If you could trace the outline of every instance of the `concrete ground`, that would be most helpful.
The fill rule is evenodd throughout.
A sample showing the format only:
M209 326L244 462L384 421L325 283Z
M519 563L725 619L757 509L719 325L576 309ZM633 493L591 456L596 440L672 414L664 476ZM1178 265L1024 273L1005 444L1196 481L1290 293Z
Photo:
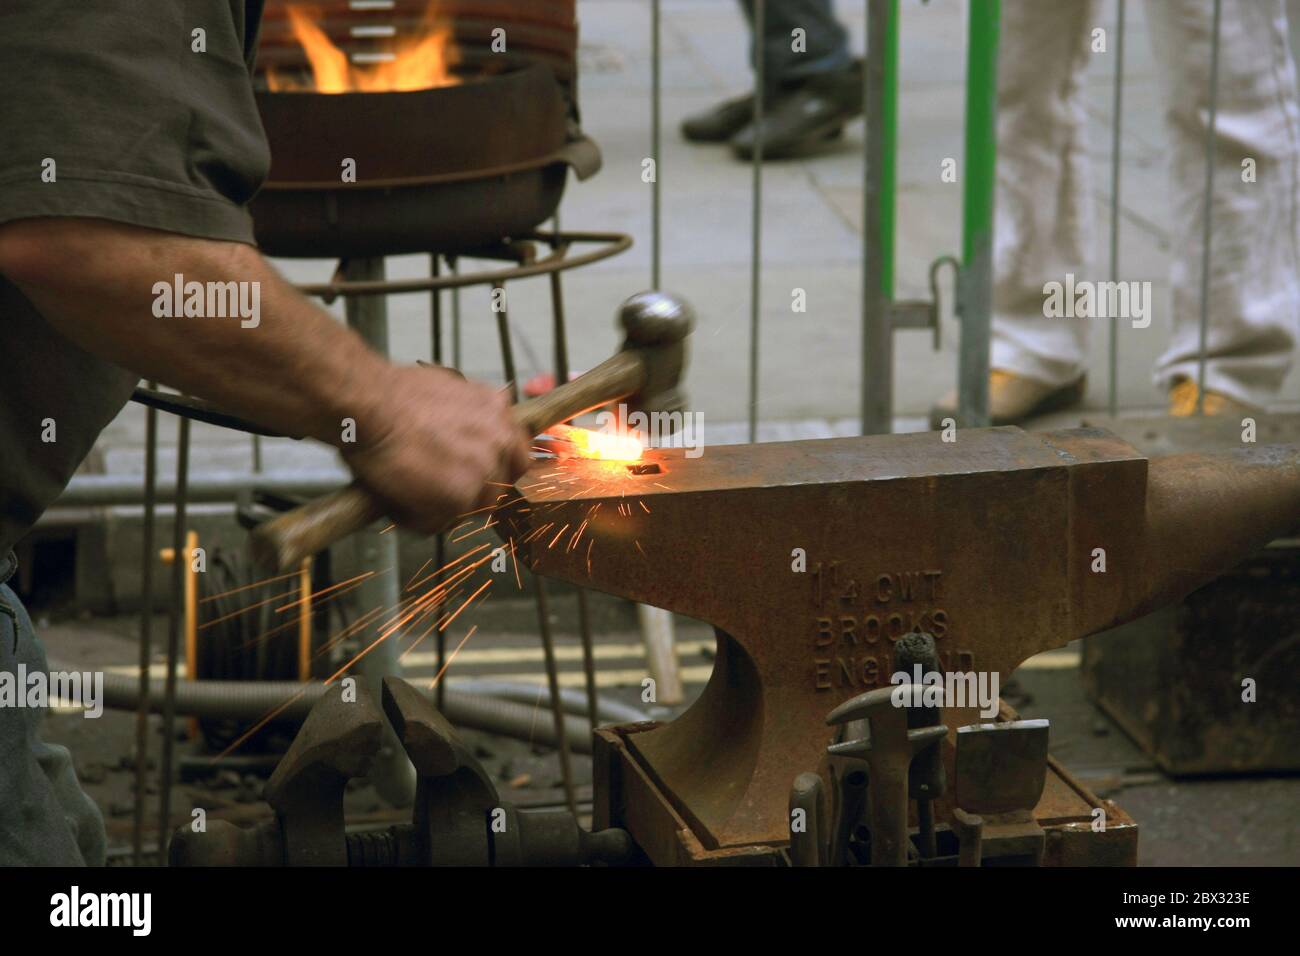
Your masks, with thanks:
M707 441L741 440L747 408L751 257L751 171L722 149L687 145L676 132L682 116L744 89L748 81L745 28L732 0L663 0L662 285L689 298L700 315L687 383L691 410L704 415ZM762 438L852 431L859 387L859 288L863 127L858 121L835 148L814 158L771 164L763 170L760 369ZM1104 796L1112 796L1142 824L1141 861L1146 864L1300 864L1300 780L1293 778L1170 782L1082 697L1075 665L1022 669L1023 714L1052 717L1054 749L1063 762ZM565 277L573 368L589 368L618 346L613 317L621 299L650 285L651 188L641 181L642 161L650 155L649 4L641 0L581 0L583 126L604 150L605 169L589 182L571 184L560 213L564 228L627 231L637 242L630 252ZM960 246L960 188L940 181L940 162L962 154L964 6L948 0L926 4L904 0L902 30L897 268L899 297L923 296L928 263ZM1162 403L1148 373L1169 332L1169 201L1159 107L1140 4L1129 4L1120 273L1155 285L1156 319L1148 330L1121 329L1118 396L1126 409L1155 408ZM118 714L93 723L69 714L53 717L52 736L73 745L83 774L108 814L114 847L129 842L128 774L118 764L131 747L131 717ZM924 332L899 335L895 378L899 428L916 428L932 399L955 383L957 330L946 300L942 349L934 353ZM54 622L44 629L54 655L119 667L134 663L134 617ZM536 645L530 603L502 601L483 608L478 650L505 649L506 659L466 658L462 672L538 673L535 659L508 653ZM1099 230L1094 266L1105 268L1112 62L1099 54L1087 85L1094 202ZM512 284L509 303L523 378L545 369L550 348L547 285L541 279ZM508 794L535 790L540 801L555 800L556 765L529 747L483 741L483 752ZM503 375L485 290L473 288L462 295L464 371L493 382ZM94 459L109 473L138 474L142 455L142 414L131 406L106 431ZM393 356L405 361L429 357L427 295L391 299ZM249 467L249 439L202 426L195 428L194 470ZM258 783L234 775L175 804L257 808ZM678 634L694 693L708 672L711 635L697 623L680 621ZM265 444L266 467L335 467L330 450L274 440ZM601 646L633 647L638 639L630 607L612 603L601 620ZM561 600L554 609L569 682L577 681L572 608ZM1099 408L1105 397L1106 341L1099 335L1092 340L1089 406ZM295 281L324 280L333 262L281 262ZM387 263L392 276L418 276L428 265L422 257L402 257ZM862 50L863 5L841 2L840 11ZM642 667L636 652L617 650L601 669L626 672ZM383 814L378 797L355 796L355 813ZM789 303L796 287L808 291L808 313L793 314ZM1300 384L1293 373L1283 390L1282 406L1300 400ZM171 425L164 418L162 468L171 471ZM1107 3L1098 25L1111 25L1114 5Z

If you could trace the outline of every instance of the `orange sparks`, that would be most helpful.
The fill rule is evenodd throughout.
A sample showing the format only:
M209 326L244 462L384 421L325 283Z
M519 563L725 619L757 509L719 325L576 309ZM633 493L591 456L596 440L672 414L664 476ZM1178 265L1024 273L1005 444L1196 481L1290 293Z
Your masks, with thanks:
M297 618L291 619L261 634L251 638L237 646L237 650L243 650L256 645L268 639L274 635L289 628L301 625L302 615L300 614Z
M375 607L347 626L337 634L327 640L313 656L315 658L327 652L346 638L360 631L373 619L383 612L383 608Z
M516 547L512 537L509 541L509 546L514 573L518 589L522 591L522 585L517 562Z
M439 630L445 630L455 619L475 598L489 587L494 582L490 579L483 583L451 616L444 624L440 625Z
M306 596L300 600L276 609L277 612L285 610L344 587L350 584L357 583L377 573L373 571L367 571L343 581L336 583Z
M283 702L263 717L243 734L233 741L220 753L213 757L211 763L215 764L238 749L244 743L251 738L276 717L304 695L311 684L303 684L301 689L291 695Z
M300 593L297 588L283 593L275 595L255 603L228 613L217 618L205 622L197 627L197 631L202 631L246 612L292 595Z
M431 690L436 686L452 663L458 653L468 640L477 631L477 625L474 624L447 658L445 662L433 679L429 686Z
M523 543L527 543L535 537L545 533L549 528L554 526L555 522L549 522L546 524L533 530L523 539Z
M460 535L450 539L451 543L457 543L469 537L471 537L486 529L479 527L475 527L470 530Z
M297 578L301 572L296 570L289 573L269 578L231 589L220 593L207 596L199 600L198 604L203 604L264 585L290 578Z
M583 520L572 537L569 544L566 548L566 553L573 550L576 546L581 536L589 521L589 518Z
M429 558L423 563L421 567L412 578L410 582L405 585L404 590L410 591L413 583L423 572L428 566L432 562L433 558Z
M422 578L407 585L406 590L411 590L433 577L437 576L446 572L456 565L477 553L490 545L486 542L473 548Z

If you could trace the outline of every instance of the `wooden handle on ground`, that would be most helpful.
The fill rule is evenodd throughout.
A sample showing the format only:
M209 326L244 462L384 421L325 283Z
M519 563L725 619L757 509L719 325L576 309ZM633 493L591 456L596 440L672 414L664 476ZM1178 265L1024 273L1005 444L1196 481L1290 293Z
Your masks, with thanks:
M318 498L258 526L251 535L254 558L263 566L284 572L299 567L302 561L347 536L362 530L384 516L384 507L367 491L355 483L345 488ZM541 433L556 424L637 392L646 381L645 359L638 350L621 351L581 376L543 395L516 405L512 410L516 419L530 436Z

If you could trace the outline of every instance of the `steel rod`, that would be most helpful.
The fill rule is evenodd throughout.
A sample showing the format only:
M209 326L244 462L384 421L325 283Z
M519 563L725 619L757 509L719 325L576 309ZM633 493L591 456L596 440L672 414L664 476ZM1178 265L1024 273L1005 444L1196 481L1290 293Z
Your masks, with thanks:
M989 425L989 386L992 303L992 251L995 214L997 78L1000 0L970 0L969 11L965 122L963 208L963 262L958 284L961 322L958 381L959 417L962 426L977 427Z
M431 359L435 365L442 365L442 305L441 286L430 289L430 324L431 346ZM438 254L430 254L430 279L437 280L440 276L440 259Z
M156 486L157 472L157 409L145 408L144 511L142 533L141 598L139 665L139 704L136 717L136 745L134 775L135 799L133 826L132 857L134 866L142 866L144 818L147 800L146 777L147 768L150 668L152 653L152 637L155 553Z
M190 419L179 416L177 439L176 499L173 520L171 582L171 602L167 645L159 788L160 786L158 837L161 857L164 861L171 834L171 797L173 756L175 743L175 697L180 635L184 613L183 595L185 567L186 482L188 477L190 445Z
M1211 268L1212 209L1217 117L1218 69L1222 0L1214 0L1209 87L1209 107L1205 149L1206 172L1205 177L1201 270L1196 413L1203 416L1207 366L1210 272Z
M766 17L765 0L753 0L753 19L755 90L754 104L751 203L751 252L748 435L750 443L757 442L759 388L759 347L761 292L762 180L763 146L766 86L766 71L764 42Z
M556 245L586 243L603 243L603 248L569 258L553 253L535 262L506 269L480 273L461 274L456 270L435 280L431 278L380 280L334 280L324 283L296 284L295 288L304 295L327 298L374 294L405 294L428 291L434 288L457 289L477 285L489 285L546 274L553 271L567 271L609 258L631 248L633 241L630 236L618 233L568 232L558 236L541 232L519 237L520 241L530 239Z
M561 277L557 273L550 276L550 290L552 302L553 322L553 340L555 387L561 386L569 380L570 372L568 357L567 335Z
M587 591L579 586L576 591L578 610L579 631L582 648L584 679L588 708L588 715L593 730L599 725L598 702L598 690L593 638L590 621L590 610Z
M452 321L452 366L458 370L462 369L461 313L460 285L451 285ZM449 261L449 270L454 281L459 279L459 271L458 260L452 257Z
M548 681L551 691L551 709L556 725L561 768L567 798L571 808L575 806L574 788L567 741L563 735L564 717L563 707L558 692L558 682L550 628L548 603L541 577L533 574L534 589L539 629L546 661ZM493 284L494 300L499 291L501 303L499 311L493 304L493 309L496 318L504 373L512 403L518 404L519 393L504 286Z
M593 730L598 724L598 699L593 642L590 624L588 597L586 591L579 586L575 588L578 608L579 633L582 646L584 677L586 688L589 716ZM570 373L562 279L560 273L552 273L550 280L552 303L555 374L556 387L568 381Z
M493 284L493 299L500 297L501 307L498 309L494 301L492 307L496 320L505 380L512 404L519 403L519 388L511 338L507 300L504 286L500 284Z
M442 328L442 289L436 288L430 291L431 345L431 359L435 365L443 365ZM446 563L446 539L444 534L440 533L435 536L435 563L434 588L439 587L443 580L443 569ZM446 634L444 629L438 629L436 636L437 674L443 673L446 659ZM446 681L439 680L435 693L435 705L440 712L444 711ZM437 279L440 275L440 257L436 253L430 256L430 278Z
M661 261L661 187L660 178L662 174L661 153L662 142L661 137L661 19L660 0L651 0L651 152L654 171L651 193L651 289L660 289Z
M1118 259L1119 251L1122 107L1125 19L1125 0L1117 0L1117 18L1115 48L1114 86L1112 116L1111 180L1109 255L1109 277L1112 282L1118 282ZM1113 417L1118 414L1118 316L1112 315L1109 320L1109 363L1108 398L1109 414Z
M550 704L554 725L562 779L567 803L571 812L577 814L576 797L568 740L565 731L565 715L559 691L558 672L549 620L549 607L543 577L533 573L533 583L550 698Z
M275 493L317 496L339 489L348 483L348 474L341 469L286 470L258 473L247 471L231 471L209 472L192 476L188 484L188 500L192 503L212 503L233 502L240 493L256 488ZM56 508L79 507L138 506L146 502L139 474L115 474L111 475L79 475L73 478L54 504ZM156 499L158 503L170 503L175 499L176 485L169 480L157 484Z
M356 606L364 611L376 608L396 608L400 601L400 556L398 534L383 533L372 526L353 536L350 540L357 568L375 572L363 580L354 591ZM379 756L372 766L369 777L379 795L396 806L408 806L414 797L416 778L414 768L391 727L385 725ZM345 302L346 321L376 353L390 355L390 332L386 297L380 294L349 298ZM384 677L401 675L396 635L392 634L359 660L357 671L378 699ZM345 279L383 282L386 264L383 257L366 257L347 261L343 271Z
M435 572L433 585L435 589L440 588L444 579L443 569L446 564L446 536L440 533L435 536L435 563L438 570ZM437 663L437 674L442 674L446 665L446 647L445 632L442 628L437 631L436 647ZM435 705L440 712L444 710L445 704L445 698L446 680L439 680L435 692Z

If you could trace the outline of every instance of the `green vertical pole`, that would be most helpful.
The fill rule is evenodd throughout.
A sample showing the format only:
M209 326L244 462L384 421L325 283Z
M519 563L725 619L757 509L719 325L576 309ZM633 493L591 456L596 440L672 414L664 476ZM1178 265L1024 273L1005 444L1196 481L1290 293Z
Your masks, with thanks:
M882 149L881 164L880 201L878 214L877 237L881 247L881 266L880 283L883 296L887 301L892 301L894 292L896 199L896 181L899 53L899 0L887 0L888 10L884 47L884 80L880 132Z
M992 254L995 204L998 47L1000 23L1000 0L970 0L969 9L963 198L963 263L960 295L961 317L961 340L958 377L959 421L962 425L980 427L989 424L988 403L989 357L992 305Z
M893 353L892 302L893 288L898 68L898 0L867 0L867 51L864 74L865 150L863 196L862 299L861 430L863 434L887 433L892 430Z

